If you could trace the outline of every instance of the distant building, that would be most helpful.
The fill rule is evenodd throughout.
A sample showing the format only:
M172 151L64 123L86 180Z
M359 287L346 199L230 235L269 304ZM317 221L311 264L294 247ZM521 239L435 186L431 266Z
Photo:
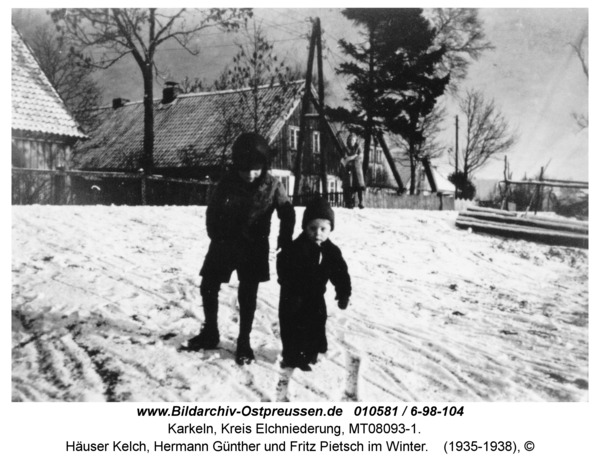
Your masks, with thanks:
M436 192L434 193L432 186L428 178L423 164L419 163L416 170L415 193L417 195L422 195L427 196L432 194L437 194L447 196L455 196L455 186L444 176L439 172L435 166L431 166L431 173L435 184ZM407 190L410 191L410 172L408 178L406 185Z
M301 102L304 86L303 80L285 86L267 85L259 87L256 96L248 89L182 94L173 82L163 90L163 97L154 101L154 174L170 177L205 179L217 179L231 164L231 146L240 133L254 130L253 112L248 110L248 101L255 96L266 103L267 110L259 116L260 133L267 139L274 152L271 165L272 174L283 182L290 194L293 190L295 165L299 140ZM141 168L143 156L144 110L143 101L133 102L117 98L111 106L99 108L94 116L95 124L89 131L89 139L76 145L75 156L79 170L135 172ZM307 127L303 148L303 183L301 192L320 191L321 160L324 155L329 191L341 191L339 171L343 150L329 122L322 126L314 104L317 98L313 89L311 103L306 115Z

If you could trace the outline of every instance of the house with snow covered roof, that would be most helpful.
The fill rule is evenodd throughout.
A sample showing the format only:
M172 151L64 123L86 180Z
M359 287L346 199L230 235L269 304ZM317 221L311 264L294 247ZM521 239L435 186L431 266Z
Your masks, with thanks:
M34 169L53 170L59 167L68 167L72 145L86 137L67 109L61 98L40 67L30 48L25 43L16 28L12 25L12 80L11 84L12 102L12 167Z
M305 81L298 81L283 85L265 85L258 88L255 94L251 88L244 89L182 94L175 83L168 83L161 98L154 100L154 174L177 178L218 178L231 164L231 146L238 135L246 131L253 131L256 122L262 135L267 139L274 152L270 171L283 182L289 193L293 192L295 164L299 142L300 118ZM99 108L94 115L94 125L88 132L89 138L77 144L75 151L76 166L82 170L122 172L136 172L141 168L143 156L144 111L143 101L133 102L117 98L112 105ZM320 191L321 158L324 158L328 181L328 191L341 191L339 172L343 149L329 121L323 124L315 106L317 96L313 88L308 110L306 114L307 128L303 145L303 191ZM255 122L250 100L256 98L261 101L258 119Z
M429 195L435 194L454 197L456 187L445 176L441 174L435 166L431 165L430 168L432 179L428 178L426 170L423 164L419 163L416 171L415 194L428 196ZM409 172L406 187L409 191L411 186L410 172ZM433 179L434 185L431 185L432 181ZM435 191L433 191L434 186L435 186Z

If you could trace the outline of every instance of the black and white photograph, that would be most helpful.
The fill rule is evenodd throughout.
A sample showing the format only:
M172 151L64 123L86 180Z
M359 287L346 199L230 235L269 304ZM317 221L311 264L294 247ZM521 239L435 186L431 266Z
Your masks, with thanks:
M393 8L16 8L11 9L11 364L10 397L11 402L357 402L406 403L589 402L589 182L588 131L589 9L583 8Z

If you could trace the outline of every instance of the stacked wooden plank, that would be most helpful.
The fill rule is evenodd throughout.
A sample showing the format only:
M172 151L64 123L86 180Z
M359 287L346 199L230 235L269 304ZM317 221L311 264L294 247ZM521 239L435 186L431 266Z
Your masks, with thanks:
M548 244L589 248L589 226L588 222L536 216L526 216L521 213L511 212L488 208L476 207L470 207L465 211L460 212L456 222L456 226L463 229L471 229L476 232L487 233L511 238L531 240Z

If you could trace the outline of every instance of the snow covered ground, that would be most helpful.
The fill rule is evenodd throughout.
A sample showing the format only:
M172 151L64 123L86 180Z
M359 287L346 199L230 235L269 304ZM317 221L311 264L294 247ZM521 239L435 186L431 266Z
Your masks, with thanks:
M331 287L327 294L329 351L310 372L283 370L279 367L278 294L272 250L272 281L261 284L252 341L258 360L253 364L239 368L233 360L238 318L236 276L221 288L219 321L222 338L219 350L193 353L179 349L200 329L202 314L198 272L209 244L204 227L205 207L84 207L12 206L12 397L14 401L523 401L588 401L588 250L550 246L467 233L454 227L456 212L336 209L336 228L331 238L341 249L349 265L355 291L347 311L338 310ZM304 210L296 208L298 220Z

